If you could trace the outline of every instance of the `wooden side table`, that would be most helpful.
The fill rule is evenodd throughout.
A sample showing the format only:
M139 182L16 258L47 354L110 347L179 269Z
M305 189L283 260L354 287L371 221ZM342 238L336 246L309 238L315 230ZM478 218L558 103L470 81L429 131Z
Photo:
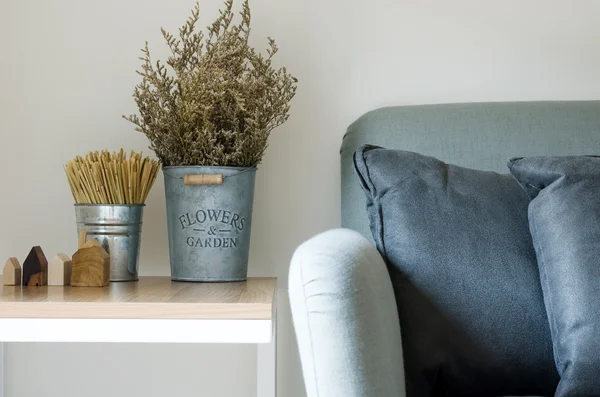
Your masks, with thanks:
M2 286L0 279L0 397L4 397L4 344L11 342L114 342L137 343L257 343L257 397L276 397L276 345L277 339L276 288L277 278L250 278L247 282L231 283L185 283L173 282L167 277L141 277L138 282L126 283L112 283L106 288L45 286L39 287Z

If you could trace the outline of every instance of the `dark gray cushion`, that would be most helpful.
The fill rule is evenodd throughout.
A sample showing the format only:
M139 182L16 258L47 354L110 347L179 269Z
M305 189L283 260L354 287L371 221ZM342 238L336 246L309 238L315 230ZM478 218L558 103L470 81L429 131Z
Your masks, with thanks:
M516 395L552 395L558 382L558 375L554 365L549 327L544 306L536 261L528 226L527 211L529 199L512 176L449 165L434 158L404 151L388 150L372 146L362 146L355 154L355 166L367 199L367 207L371 228L376 245L388 264L395 291L401 325L407 383L407 395L413 397L439 395L481 396Z
M537 256L545 301L551 327L556 365L561 378L556 396L600 396L600 157L539 157L512 159L509 163L510 170L533 200L529 206L529 223Z

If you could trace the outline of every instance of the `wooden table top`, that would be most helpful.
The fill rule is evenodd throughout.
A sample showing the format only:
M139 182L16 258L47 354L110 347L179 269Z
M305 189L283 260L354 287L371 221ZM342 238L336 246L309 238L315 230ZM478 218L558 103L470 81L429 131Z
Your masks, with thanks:
M277 278L249 278L246 282L224 283L194 283L174 282L168 277L140 277L139 282L115 282L104 288L99 287L44 286L40 287L2 286L0 280L0 318L69 318L102 319L217 319L248 320L252 319L271 320L273 316Z

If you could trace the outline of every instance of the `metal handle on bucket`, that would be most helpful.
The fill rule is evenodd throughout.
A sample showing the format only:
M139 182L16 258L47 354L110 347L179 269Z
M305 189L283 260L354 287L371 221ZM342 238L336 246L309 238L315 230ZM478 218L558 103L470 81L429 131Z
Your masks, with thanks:
M198 186L203 185L223 185L223 174L198 174L194 175L184 175L184 185L194 185Z

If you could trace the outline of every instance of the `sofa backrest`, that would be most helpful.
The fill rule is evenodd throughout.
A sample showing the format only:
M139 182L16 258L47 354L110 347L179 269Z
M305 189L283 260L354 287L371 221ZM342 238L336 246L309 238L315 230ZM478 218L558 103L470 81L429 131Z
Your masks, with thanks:
M548 101L541 102L474 103L412 106L383 108L372 111L362 116L350 126L343 139L341 151L342 195L342 226L355 230L372 240L365 208L365 199L354 170L353 153L359 146L369 143L391 149L408 150L436 157L446 162L471 168L508 173L506 163L509 158L521 156L556 155L600 154L600 101Z

